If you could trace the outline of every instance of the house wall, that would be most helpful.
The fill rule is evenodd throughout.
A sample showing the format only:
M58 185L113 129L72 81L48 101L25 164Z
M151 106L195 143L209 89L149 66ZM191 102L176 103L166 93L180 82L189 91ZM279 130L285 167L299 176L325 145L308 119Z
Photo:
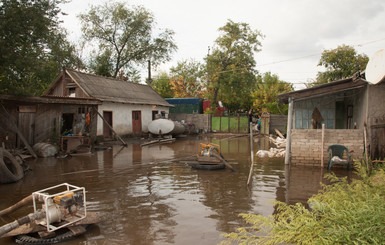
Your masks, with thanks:
M103 111L112 111L112 126L115 132L119 135L130 135L133 133L132 126L132 111L141 111L142 133L148 133L148 125L152 120L152 111L156 110L160 112L165 111L168 115L169 111L169 107L157 106L154 110L151 105L138 105L118 103L107 102L103 102L103 104L98 107L98 110L101 115L103 115ZM103 136L103 120L98 116L97 123L97 136Z
M190 122L195 125L195 129L199 131L203 131L210 132L211 130L211 115L209 114L190 114L180 113L174 114L174 113L169 115L169 118L173 120L179 121L179 122L183 120L186 122L184 123L190 123Z
M385 95L385 84L381 83L374 85L369 85L368 92L368 142L370 145L370 150L372 159L385 159Z
M322 129L293 129L292 132L291 153L290 164L294 165L298 165L321 166L321 159ZM328 158L328 154L327 150L330 145L339 144L346 146L349 151L354 150L351 154L353 159L362 159L364 150L363 137L363 129L357 129L352 130L344 129L325 129L324 140L324 150L323 154L324 158L324 167L327 167Z

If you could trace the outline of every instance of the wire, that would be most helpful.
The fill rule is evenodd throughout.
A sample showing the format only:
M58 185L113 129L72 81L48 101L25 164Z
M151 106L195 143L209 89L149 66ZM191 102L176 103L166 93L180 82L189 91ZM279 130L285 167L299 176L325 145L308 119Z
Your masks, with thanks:
M307 58L320 55L322 54L322 52L320 53L307 55L299 57L283 60L276 61L268 63L257 65L254 67L260 67L264 66L271 65L288 62L301 59ZM385 40L385 38L381 38L376 40L370 41L363 43L351 45L351 46L356 47L360 47L371 44L378 42L383 41Z

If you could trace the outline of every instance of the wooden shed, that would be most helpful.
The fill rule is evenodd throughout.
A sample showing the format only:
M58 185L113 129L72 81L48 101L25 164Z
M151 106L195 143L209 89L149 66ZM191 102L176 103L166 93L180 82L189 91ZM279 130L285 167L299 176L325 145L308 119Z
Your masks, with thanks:
M133 135L140 135L148 132L147 125L154 119L156 114L160 114L165 115L169 113L169 107L173 107L167 102L148 85L134 83L130 82L81 72L70 69L64 69L63 71L45 92L44 96L56 96L78 98L92 98L100 100L102 102L98 107L98 113L99 115L97 123L97 136L104 139L109 139L113 137L113 133L108 125L112 126L115 133L122 136Z
M287 152L285 161L287 164L310 165L327 165L328 156L327 149L329 145L336 144L346 145L348 149L353 151L352 155L354 159L362 159L364 151L365 133L367 136L367 149L372 159L385 158L385 82L381 82L374 85L369 83L365 79L364 74L358 74L352 77L321 85L305 89L282 94L279 97L282 102L289 103L287 148ZM322 140L322 123L325 128Z
M58 98L52 97L24 97L9 95L0 95L0 141L5 144L7 148L19 148L24 146L24 142L21 141L20 134L24 137L29 145L33 145L40 142L48 142L60 144L60 139L62 135L80 131L85 134L89 134L91 139L96 137L96 120L91 120L96 116L91 114L91 119L90 124L86 129L85 124L86 113L90 111L96 111L97 106L102 103L98 100L93 98L68 98L62 97Z

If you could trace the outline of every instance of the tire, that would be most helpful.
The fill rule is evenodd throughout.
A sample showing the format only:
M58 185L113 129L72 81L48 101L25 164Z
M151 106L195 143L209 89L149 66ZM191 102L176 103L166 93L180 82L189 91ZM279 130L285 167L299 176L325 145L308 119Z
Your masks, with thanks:
M22 167L18 162L13 156L11 153L4 149L0 148L0 183L10 183L15 182L23 178L24 176L24 172Z
M71 231L63 227L63 231L59 234L54 237L50 238L40 238L36 233L34 234L26 234L15 236L15 242L19 244L32 245L54 244L73 239L77 236L82 235L80 234L75 235L72 231Z
M192 164L191 167L195 169L204 170L217 170L224 169L226 166L223 164Z

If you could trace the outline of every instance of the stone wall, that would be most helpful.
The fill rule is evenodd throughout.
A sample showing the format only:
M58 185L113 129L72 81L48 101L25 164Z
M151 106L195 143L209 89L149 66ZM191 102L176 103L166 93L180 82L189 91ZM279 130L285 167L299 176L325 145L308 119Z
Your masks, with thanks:
M321 166L321 147L322 129L292 129L291 148L291 157L290 164L296 165ZM328 158L328 154L327 150L330 145L339 144L346 146L349 151L355 151L351 153L353 159L362 159L364 150L364 138L362 129L345 130L339 129L325 129L324 142L324 167L327 167Z

